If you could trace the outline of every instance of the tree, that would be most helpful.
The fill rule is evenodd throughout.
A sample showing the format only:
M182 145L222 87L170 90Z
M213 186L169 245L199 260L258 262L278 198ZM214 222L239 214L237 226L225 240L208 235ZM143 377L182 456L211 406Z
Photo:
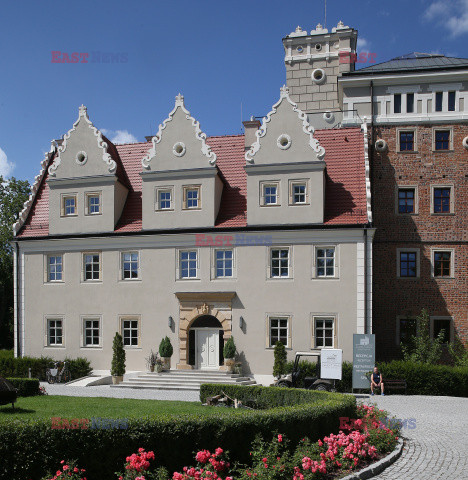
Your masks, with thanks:
M223 355L225 359L231 359L235 358L236 352L236 348L234 340L232 336L230 337L229 337L224 345L223 350Z
M283 343L279 341L277 341L274 348L274 359L273 376L278 378L285 373L286 367L287 353Z
M437 364L441 358L444 335L443 331L440 332L437 338L431 340L430 331L430 319L427 310L423 309L417 319L417 328L416 335L411 336L406 344L401 344L404 361L408 361L431 364Z
M173 352L173 347L169 338L167 336L161 340L159 347L159 353L162 358L169 358L172 356Z
M113 342L113 356L111 366L111 372L110 372L112 376L123 376L125 373L126 367L125 363L126 359L126 354L124 348L122 336L116 331Z
M10 243L13 238L12 226L16 222L17 218L29 196L30 192L30 186L28 180L18 180L13 177L9 180L5 180L0 174L0 348L13 348L13 311L14 307L13 290L13 250Z

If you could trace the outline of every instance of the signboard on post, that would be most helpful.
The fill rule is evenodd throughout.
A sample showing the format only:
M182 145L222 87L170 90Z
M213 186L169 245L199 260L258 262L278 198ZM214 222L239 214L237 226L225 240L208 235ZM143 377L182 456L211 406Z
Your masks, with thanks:
M375 365L375 334L353 334L353 364L352 387L354 389L370 389L370 381L366 376L367 372L372 372Z
M342 380L342 349L331 349L325 348L321 350L321 378L325 379L329 379Z

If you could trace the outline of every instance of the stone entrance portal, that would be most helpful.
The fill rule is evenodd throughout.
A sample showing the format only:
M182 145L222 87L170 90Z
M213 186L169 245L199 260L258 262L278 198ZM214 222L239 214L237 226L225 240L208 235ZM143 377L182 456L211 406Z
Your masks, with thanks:
M209 366L205 368L224 370L224 366L215 367L214 363L220 359L219 353L222 343L218 342L222 332L222 338L225 342L232 334L232 300L236 292L180 292L175 294L179 300L180 309L179 332L179 362L176 369L186 369L201 368L208 361ZM205 322L199 323L201 327L197 328L195 321L201 317L211 317L219 322L219 327L214 329L212 325L203 326ZM212 350L211 357L207 359L208 353L201 354L197 347L202 350L202 343ZM193 345L190 349L190 339ZM217 339L214 331L218 333ZM195 332L205 332L198 334ZM215 347L219 350L214 351Z

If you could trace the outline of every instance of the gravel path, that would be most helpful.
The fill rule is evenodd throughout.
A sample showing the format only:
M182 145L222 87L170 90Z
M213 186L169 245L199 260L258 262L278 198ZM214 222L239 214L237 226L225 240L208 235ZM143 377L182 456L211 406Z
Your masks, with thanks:
M369 405L374 404L379 408L388 411L393 416L407 422L407 427L402 429L402 435L407 441L402 454L398 460L379 475L373 478L380 480L421 480L429 479L464 480L468 479L468 398L412 396L391 395L382 397L376 396L360 401ZM411 426L416 428L407 428Z
M109 385L93 386L88 387L58 384L49 384L45 382L41 382L41 386L45 387L46 391L50 395L75 396L86 397L102 397L123 398L144 399L182 401L199 401L199 393L194 391L166 390L148 390L128 388L113 388Z

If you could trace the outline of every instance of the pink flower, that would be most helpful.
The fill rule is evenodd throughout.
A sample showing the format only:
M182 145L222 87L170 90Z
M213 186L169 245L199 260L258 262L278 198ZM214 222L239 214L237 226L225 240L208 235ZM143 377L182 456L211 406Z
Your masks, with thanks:
M278 436L278 442L281 443L283 439L283 437L280 433Z

